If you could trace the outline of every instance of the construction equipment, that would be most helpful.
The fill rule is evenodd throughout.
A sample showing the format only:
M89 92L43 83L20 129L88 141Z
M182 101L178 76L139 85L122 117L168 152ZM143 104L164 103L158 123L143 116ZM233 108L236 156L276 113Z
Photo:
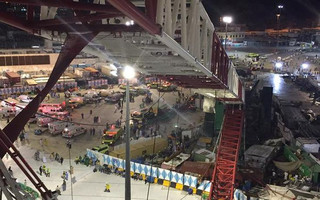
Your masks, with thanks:
M235 108L232 106L228 106L226 111L223 125L221 135L220 142L218 146L218 152L216 158L216 162L214 170L212 177L212 182L211 186L209 199L220 199L233 200L233 193L235 185L236 168L241 140L241 136L243 127L244 112L239 108Z

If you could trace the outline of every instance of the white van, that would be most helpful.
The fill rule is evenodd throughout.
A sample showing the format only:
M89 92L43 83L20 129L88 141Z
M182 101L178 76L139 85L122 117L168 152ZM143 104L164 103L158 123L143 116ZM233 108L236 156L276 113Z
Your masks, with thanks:
M72 124L62 130L62 136L68 138L72 138L72 137L86 133L87 130L84 128L78 125Z
M41 127L46 127L48 124L49 123L54 121L54 119L49 117L38 117L37 120L37 125Z
M59 121L56 121L48 123L48 128L50 133L53 135L61 134L65 127L66 128L68 126L68 122Z
M30 103L32 100L33 99L26 95L20 95L18 98L19 101L25 103Z
M14 107L1 107L0 110L0 114L2 117L6 117L15 116L16 112Z

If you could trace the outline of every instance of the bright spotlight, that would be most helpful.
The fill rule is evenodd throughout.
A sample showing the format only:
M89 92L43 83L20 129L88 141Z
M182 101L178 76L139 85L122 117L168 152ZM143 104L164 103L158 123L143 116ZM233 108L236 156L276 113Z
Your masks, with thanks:
M134 25L134 21L132 19L130 22L130 25Z
M135 77L135 71L133 67L129 66L125 66L124 71L123 69L123 74L124 78L129 79L131 79Z
M275 64L276 68L280 68L284 65L280 62L278 62Z
M283 5L278 5L278 8L281 9L283 8Z
M304 63L300 66L304 69L307 69L309 66L309 64L305 63Z
M230 16L225 16L224 18L223 16L223 20L222 18L223 22L224 22L228 24L230 24L232 21L232 17Z
M125 24L126 26L130 26L131 25L130 21L126 21Z

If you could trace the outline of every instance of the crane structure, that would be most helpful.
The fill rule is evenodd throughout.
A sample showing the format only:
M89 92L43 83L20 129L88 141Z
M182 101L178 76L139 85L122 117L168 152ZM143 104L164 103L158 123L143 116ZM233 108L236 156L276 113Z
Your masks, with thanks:
M214 171L213 171L211 187L209 199L233 199L233 193L235 185L236 173L236 169L241 142L241 138L243 126L244 114L243 110L238 106L234 107L229 105L226 109L223 126L222 125L221 135L216 158Z
M50 199L55 198L51 191L47 189L18 151L12 144L15 141L29 119L37 110L40 104L72 61L81 51L96 56L102 61L112 62L118 66L131 65L144 74L151 76L155 75L161 79L178 84L183 87L194 88L198 93L208 95L225 103L240 107L244 102L244 88L232 63L229 59L215 32L215 28L200 0L93 0L89 1L69 0L0 0L5 5L24 5L26 12L24 17L19 17L8 11L0 11L0 21L14 27L40 37L63 44L61 51L46 85L38 94L0 133L0 153L2 157L8 152L17 164L41 194L43 199ZM213 175L211 197L217 197L216 192L222 185L229 185L223 190L228 190L228 199L232 199L233 185L234 187L238 151L233 151L239 147L243 116L242 112L232 111L227 108L222 136L218 149L217 162ZM227 170L222 167L228 158L227 152L228 148L227 143L234 154L232 163L233 167L228 173L232 179L228 184L221 178ZM14 182L8 175L2 164L1 171L6 180L1 182L3 186L15 188ZM62 9L67 10L72 15L67 17L58 15L58 11ZM230 137L239 138L233 140L227 141ZM95 47L102 44L103 49Z

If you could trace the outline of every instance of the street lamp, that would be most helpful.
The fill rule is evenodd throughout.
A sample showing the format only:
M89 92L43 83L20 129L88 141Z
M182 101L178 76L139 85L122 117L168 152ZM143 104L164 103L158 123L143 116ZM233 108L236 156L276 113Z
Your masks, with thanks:
M277 20L277 30L278 28L277 32L278 30L277 37L277 46L278 46L280 34L280 22L281 12L284 7L283 5L278 5L279 12L280 13L276 14Z
M276 68L280 68L284 65L280 62L278 62L275 64Z
M69 165L70 169L69 173L70 172L71 188L71 199L73 200L73 176L72 178L73 171L73 167L71 163L71 149L72 145L70 140L67 140L67 144L66 145L68 149L69 153Z
M281 62L276 62L275 64L276 70L275 68L276 71L280 71L283 65L283 63Z
M302 69L306 69L310 66L309 65L308 63L304 63L301 65Z
M225 52L226 50L227 36L227 31L228 23L229 25L232 21L232 17L228 16L224 16L222 20L226 25L225 31L226 31L225 46Z
M123 76L126 80L126 131L126 157L125 176L125 200L131 200L131 187L130 166L130 127L129 120L130 122L129 109L129 80L135 77L135 73L134 69L130 66L125 66L124 70L123 71Z

